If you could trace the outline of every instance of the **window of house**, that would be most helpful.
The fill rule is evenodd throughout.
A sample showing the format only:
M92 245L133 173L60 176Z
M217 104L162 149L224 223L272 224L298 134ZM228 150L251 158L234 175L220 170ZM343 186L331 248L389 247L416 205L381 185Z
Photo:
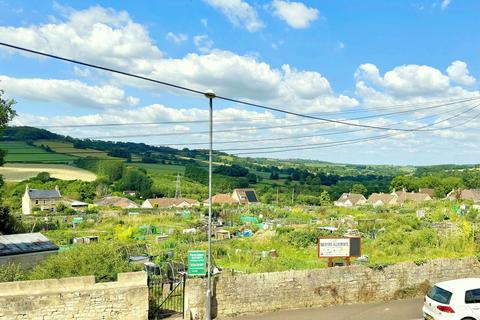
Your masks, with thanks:
M46 200L44 200L43 202L44 206L46 204Z
M35 204L37 204L38 206L39 202L38 200L37 200L35 200Z

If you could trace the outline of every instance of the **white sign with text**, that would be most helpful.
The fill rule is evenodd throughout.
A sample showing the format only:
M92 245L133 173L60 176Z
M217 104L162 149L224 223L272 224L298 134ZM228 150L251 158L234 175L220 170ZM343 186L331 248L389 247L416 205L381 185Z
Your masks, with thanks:
M346 238L319 238L319 257L349 257L350 253L350 239Z

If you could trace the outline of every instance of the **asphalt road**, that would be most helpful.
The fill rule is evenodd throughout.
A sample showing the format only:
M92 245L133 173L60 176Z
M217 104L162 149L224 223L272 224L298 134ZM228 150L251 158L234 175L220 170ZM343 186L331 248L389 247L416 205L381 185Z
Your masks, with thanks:
M423 303L423 298L421 299L399 300L380 303L353 305L347 305L334 307L305 309L284 311L252 316L244 316L235 318L235 320L310 320L321 319L350 320L418 320L423 319L421 310Z

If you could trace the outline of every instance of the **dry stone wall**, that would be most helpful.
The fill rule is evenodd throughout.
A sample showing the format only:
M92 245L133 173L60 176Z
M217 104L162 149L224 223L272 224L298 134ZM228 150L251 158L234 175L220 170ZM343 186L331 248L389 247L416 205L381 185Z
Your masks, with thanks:
M418 296L436 282L465 277L480 277L480 263L473 257L463 259L441 259L428 261L422 264L408 263L402 263L375 270L364 266L339 267L309 270L253 274L234 276L223 275L215 279L214 290L215 297L213 302L214 314L219 318L225 318L239 315L265 313L280 310L372 302ZM186 289L185 305L186 319L203 319L205 302L205 281L201 279L188 279Z
M0 283L0 320L40 319L45 320L53 320L76 319L80 320L105 319L133 319L146 320L148 316L148 297L147 276L145 272L119 273L117 282L96 283L93 276L57 279Z

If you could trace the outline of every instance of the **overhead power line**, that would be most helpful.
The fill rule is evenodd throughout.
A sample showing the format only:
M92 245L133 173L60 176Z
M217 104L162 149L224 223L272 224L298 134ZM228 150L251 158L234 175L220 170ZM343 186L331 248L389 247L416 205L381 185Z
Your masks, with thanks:
M55 59L92 68L110 72L146 81L155 83L169 87L193 93L199 94L203 96L204 92L199 90L167 82L119 70L85 62L64 57L18 46L2 42L0 42L0 45L5 47ZM266 110L287 114L299 117L323 121L348 126L381 130L392 131L390 130L407 132L412 131L409 129L384 127L382 126L368 125L356 123L352 123L347 121L331 119L309 115L260 104L227 97L226 96L216 95L215 97L222 100L232 102Z
M119 74L126 76L135 78L146 81L155 83L185 91L203 95L204 92L183 86L170 83L139 75L138 75L123 71L94 64L88 63L82 61L66 58L58 55L50 54L43 52L2 42L0 42L0 45L3 46L22 51L55 59L60 60L67 62L92 68Z
M147 122L114 123L96 124L80 124L48 125L38 125L37 127L46 129L51 128L66 128L89 127L117 127L138 125L142 125L187 124L205 123L209 120L180 120L178 121L169 121ZM442 108L448 106L480 99L480 97L475 97L473 98L469 98L452 100L431 106L421 108L417 108L387 113L364 116L344 119L342 120L359 120L380 117L389 117L394 115L398 115L418 112L428 110ZM257 117L259 118L243 119L219 119L213 121L216 123L246 122L255 121L287 120L285 118L275 118ZM325 122L316 122L312 123L307 123L308 125L313 124L319 124ZM306 124L298 124L298 126L302 126Z
M401 135L406 133L403 132L390 133L392 134L379 135L362 138L343 140L330 142L310 144L290 146L286 146L281 149L283 147L281 146L276 147L282 150L262 151L244 152L236 153L234 155L262 154L276 153L294 151L316 149L327 147L346 145L361 143L369 141L385 139L386 138ZM457 128L473 121L480 117L480 113L478 113L473 117L468 119L464 122L446 127L444 127L433 129L426 129L415 131L420 132L436 131ZM461 113L453 116L431 124L420 127L418 129L430 127L439 123L445 122L461 115L466 112ZM226 149L222 150L219 150L219 152L223 152L232 151L232 149ZM469 110L479 107L480 105L477 105ZM255 148L242 149L245 150L250 150ZM265 149L269 150L269 147Z
M38 125L35 127L48 129L49 128L59 128L104 127L119 127L124 126L147 125L194 124L203 123L208 123L208 118L203 120L172 120L145 122L110 123L84 124L73 124L51 125ZM433 102L404 105L403 106L415 107L414 109L402 110L389 113L385 113L359 117L342 119L343 120L356 120L395 115L413 113L425 110L434 109L469 101L480 99L480 97L471 97L473 98L453 99L441 101L438 100L434 103L440 103L435 105L421 108L417 107L423 105L429 105ZM220 123L242 122L261 121L284 120L287 118L267 117L255 117L248 119L222 118L213 120L215 124ZM373 112L380 109L374 110L358 110L350 113L367 112ZM339 112L337 113L322 113L330 115L348 113L346 112ZM383 108L383 110L389 110L394 108L391 106ZM321 113L312 113L309 115L317 115ZM393 107L397 109L399 105Z
M134 138L149 137L172 136L179 136L204 134L208 134L208 131L186 131L182 132L177 132L155 133L149 133L126 135L93 136L88 138L95 139L117 139ZM317 125L326 123L323 121L317 121L315 122L308 122L293 124L269 126L257 127L242 127L238 128L226 129L215 130L216 133L224 133L241 132L261 130L274 129L279 129L301 127ZM349 120L357 120L369 118L372 118L372 116L362 117L352 118ZM452 104L450 103L444 104L433 107L444 107ZM413 129L403 129L400 131L404 131L408 132ZM395 113L390 113L384 117L390 117ZM340 134L338 133L328 133L328 132L323 135ZM478 98L474 99L470 99L467 101L478 100ZM364 125L361 129L363 130L367 129ZM421 111L421 109L417 109L413 112Z

